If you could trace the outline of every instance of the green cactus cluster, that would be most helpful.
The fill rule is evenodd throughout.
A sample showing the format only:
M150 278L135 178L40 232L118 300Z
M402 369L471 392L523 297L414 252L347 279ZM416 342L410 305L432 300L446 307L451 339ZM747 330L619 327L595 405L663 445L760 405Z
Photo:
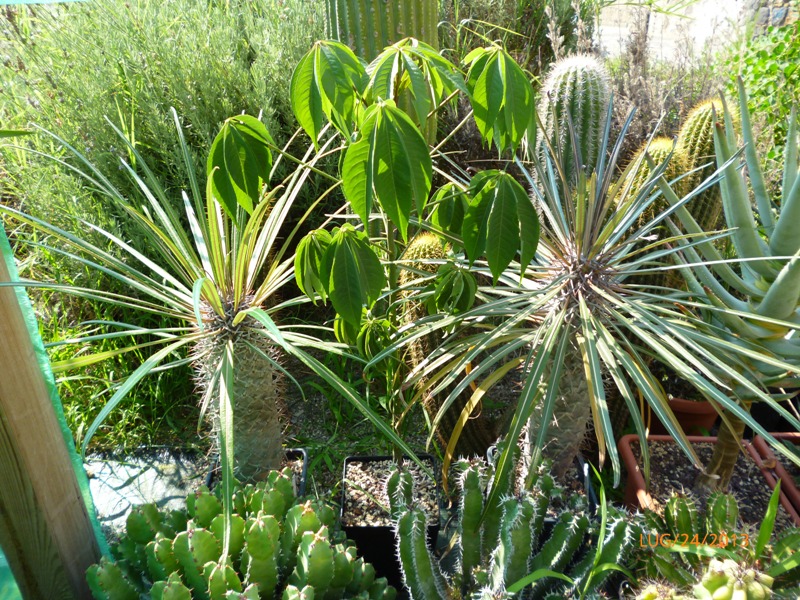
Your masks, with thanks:
M598 557L596 553L599 531L598 523L589 517L585 500L576 495L567 497L548 474L540 472L533 478L532 487L515 495L507 494L495 501L485 499L490 476L483 463L462 461L455 466L460 470L459 483L460 489L457 554L457 567L449 573L434 558L425 540L426 524L424 512L410 503L409 480L401 473L395 472L388 482L396 528L398 551L406 585L413 600L428 600L448 598L469 598L476 600L487 598L572 598L591 579L591 589L598 590L611 572L594 572L595 564L623 564L633 549L638 528L623 512L610 507L602 548ZM568 575L572 584L549 576L539 579L518 592L509 591L510 586L532 572L548 570ZM553 518L548 516L555 504L570 507Z
M562 164L566 170L567 181L576 181L578 167L597 164L597 160L603 150L603 126L610 101L609 75L601 62L591 55L579 54L563 58L554 63L543 84L538 110L543 125L541 137L536 141L537 155L544 161L546 139L556 152L560 151L563 157ZM570 134L570 121L575 135ZM576 153L580 160L580 164L576 163ZM573 140L579 145L573 148Z
M87 580L95 600L138 600L142 594L156 600L213 600L232 599L261 600L332 600L342 598L393 600L397 593L384 578L376 578L374 567L357 556L355 547L339 532L331 533L335 522L334 511L324 503L310 500L300 504L295 498L290 469L270 472L265 481L236 487L228 534L227 554L224 553L226 530L221 498L204 487L187 497L187 510L164 512L151 503L134 508L127 518L126 532L112 550L115 560L104 558L87 570Z
M648 549L642 555L644 577L658 581L647 586L636 596L637 600L649 600L693 597L702 599L745 598L772 598L772 587L776 588L778 594L792 594L798 591L795 587L800 581L800 568L792 567L774 578L765 572L770 564L776 564L789 558L800 546L800 529L791 529L778 534L774 542L763 549L760 555L756 555L757 534L750 535L745 531L739 518L739 503L731 493L712 492L706 500L705 509L701 511L693 498L682 494L673 494L663 506L663 514L648 510L643 513L646 530L638 546ZM693 551L705 545L710 552L676 551L670 545ZM725 561L708 558L715 552L724 553ZM691 588L694 596L684 596L679 591ZM753 566L759 564L761 571Z

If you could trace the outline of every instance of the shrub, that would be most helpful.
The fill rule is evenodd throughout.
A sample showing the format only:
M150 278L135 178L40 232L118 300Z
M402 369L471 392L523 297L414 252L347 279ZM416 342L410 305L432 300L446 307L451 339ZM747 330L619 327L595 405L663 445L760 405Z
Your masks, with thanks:
M740 52L727 60L726 71L730 76L728 87L732 94L736 91L736 74L741 75L749 95L749 108L754 117L757 142L760 152L768 160L765 175L768 185L774 189L779 187L783 168L783 151L787 134L786 122L793 105L800 105L800 88L796 85L800 60L800 21L778 28L769 28L765 35L753 38L744 44Z

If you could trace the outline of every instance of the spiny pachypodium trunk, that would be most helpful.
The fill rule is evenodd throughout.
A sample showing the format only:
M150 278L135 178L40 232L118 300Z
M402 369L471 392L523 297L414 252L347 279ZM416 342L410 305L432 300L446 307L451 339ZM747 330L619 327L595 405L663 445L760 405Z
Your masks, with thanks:
M559 385L551 420L542 454L553 461L552 473L557 476L563 476L577 457L586 434L587 426L592 419L588 384L584 367L583 355L574 343L566 354L559 381L546 380L551 385ZM544 400L540 400L529 420L529 435L533 444L541 427ZM564 334L571 335L574 340L574 330Z
M278 350L256 331L257 327L252 320L247 319L234 330L234 384L233 407L234 458L237 478L243 481L253 481L261 478L271 470L280 469L283 458L283 427L285 382L283 374L268 360L260 354L259 350L276 361L280 358ZM199 342L195 351L199 359L195 367L198 386L203 398L216 366L222 358L227 339L226 335L218 331ZM220 423L218 402L212 402L209 411L209 417L213 425L217 444L219 444ZM212 317L211 324L213 329L216 320ZM209 315L211 311L205 310L203 315ZM216 399L218 395L214 393L211 397Z

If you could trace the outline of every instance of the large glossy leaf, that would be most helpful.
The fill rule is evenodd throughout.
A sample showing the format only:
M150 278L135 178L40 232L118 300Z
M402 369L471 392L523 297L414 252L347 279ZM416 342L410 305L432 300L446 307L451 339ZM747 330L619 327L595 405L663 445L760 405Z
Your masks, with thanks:
M264 124L252 116L244 115L228 118L212 144L207 163L207 174L211 183L209 191L224 208L230 217L234 218L237 204L251 214L255 205L260 199L262 187L268 179L272 164L272 155L269 147L275 143Z
M360 139L351 145L345 155L342 172L344 191L354 210L366 225L374 198L401 233L402 238L407 241L408 224L413 208L420 215L424 209L430 191L432 176L432 163L424 137L406 114L399 110L392 101L378 103L368 109L361 124Z
M488 145L494 141L499 151L509 150L514 151L519 147L533 117L533 89L526 75L515 61L501 48L497 46L475 49L463 61L469 65L467 87L471 95L475 121L479 131Z
M442 57L431 47L412 38L408 38L385 49L367 68L370 77L366 94L374 100L391 99L401 104L415 123L424 128L429 112L441 103L457 88L466 91L464 83L453 64ZM403 93L408 94L406 103L400 100Z
M470 185L471 200L464 218L462 229L462 235L466 252L471 264L485 252L489 266L495 281L520 251L520 262L526 266L533 257L538 243L539 231L538 219L525 190L513 177L502 171L491 170L481 172L474 177Z
M296 281L302 293L309 297L315 304L318 297L325 303L327 296L328 279L322 275L324 259L332 240L330 233L323 229L318 229L311 232L300 241L296 251L294 264Z
M358 327L361 321L363 307L370 307L378 298L386 283L384 272L379 259L369 242L368 237L363 232L355 230L351 225L345 224L340 229L335 229L325 258L325 267L328 279L328 293L335 310L343 319L353 326Z
M292 108L298 121L315 144L322 128L322 114L326 115L333 125L347 138L351 137L358 95L362 93L366 84L366 73L361 63L349 48L340 42L327 40L316 42L312 48L301 60L292 76L290 92Z
M429 207L433 205L433 209L430 213L429 220L434 226L444 232L459 237L461 236L463 220L469 204L469 198L466 192L456 184L451 182L444 185L438 189L429 202Z

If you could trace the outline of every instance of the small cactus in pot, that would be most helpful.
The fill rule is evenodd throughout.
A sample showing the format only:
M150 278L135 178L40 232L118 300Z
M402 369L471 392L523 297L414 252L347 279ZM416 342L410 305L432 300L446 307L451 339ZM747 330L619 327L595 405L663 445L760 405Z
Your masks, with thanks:
M301 600L349 598L394 599L396 592L383 578L376 578L374 567L357 557L355 547L338 532L332 532L335 524L333 510L323 503L311 500L300 504L295 497L289 469L270 472L265 481L235 488L230 526L226 529L221 498L203 487L188 497L186 511L161 512L152 504L135 508L127 518L127 532L113 548L114 561L105 557L87 570L87 581L96 600L136 600L144 593L156 600L200 599L219 600L224 598Z

